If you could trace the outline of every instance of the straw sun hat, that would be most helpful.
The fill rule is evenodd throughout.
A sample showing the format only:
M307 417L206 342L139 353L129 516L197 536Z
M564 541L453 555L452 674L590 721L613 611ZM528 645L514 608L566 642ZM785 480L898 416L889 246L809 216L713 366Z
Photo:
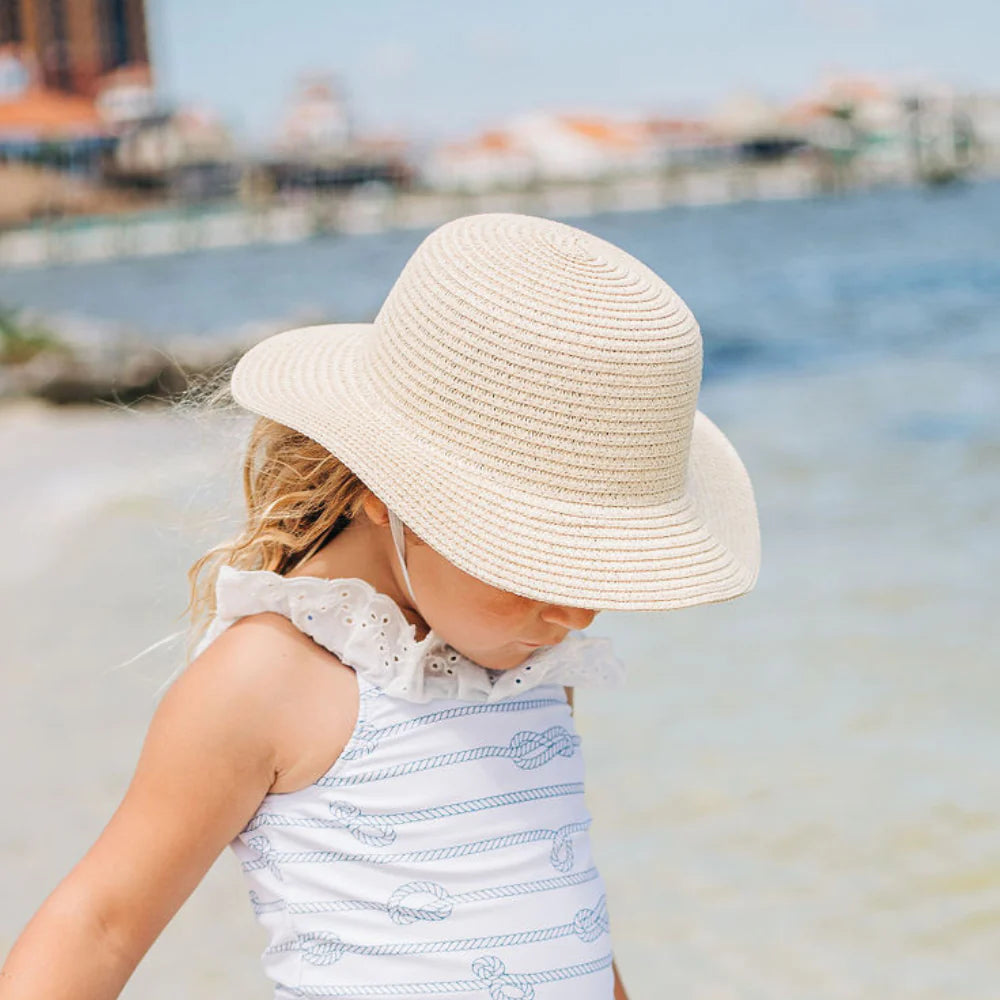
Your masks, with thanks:
M698 322L676 292L652 270L619 248L584 231L548 219L492 212L459 218L434 230L411 256L372 323L323 325L292 329L266 338L243 355L232 373L232 395L241 406L298 430L334 453L421 538L460 569L494 586L537 600L593 609L662 610L734 598L751 589L757 577L761 542L750 479L734 448L720 430L695 408L703 363Z

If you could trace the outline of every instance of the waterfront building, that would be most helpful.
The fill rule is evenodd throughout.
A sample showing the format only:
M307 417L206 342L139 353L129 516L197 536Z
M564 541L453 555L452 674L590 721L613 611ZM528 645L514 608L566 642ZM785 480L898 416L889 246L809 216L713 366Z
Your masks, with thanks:
M40 87L92 97L99 91L101 78L122 66L149 63L145 12L143 0L0 0L0 48L17 53L24 65L30 65Z
M446 143L431 151L424 164L423 177L429 185L436 188L475 191L522 186L533 181L590 181L613 175L637 173L656 168L663 160L662 138L640 118L616 118L606 115L578 113L556 113L540 110L515 116L499 127L464 141Z
M339 157L347 151L352 139L352 126L345 94L335 78L329 75L308 75L301 78L279 128L275 149L280 154L304 158L318 158Z

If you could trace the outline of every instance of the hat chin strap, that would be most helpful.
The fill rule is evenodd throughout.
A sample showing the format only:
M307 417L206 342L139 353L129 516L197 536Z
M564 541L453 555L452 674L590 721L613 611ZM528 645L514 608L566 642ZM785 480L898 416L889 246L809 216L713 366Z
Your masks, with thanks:
M411 601L416 605L416 601L410 581L406 564L404 531L402 522L393 511L388 511L391 532L400 563L402 572Z

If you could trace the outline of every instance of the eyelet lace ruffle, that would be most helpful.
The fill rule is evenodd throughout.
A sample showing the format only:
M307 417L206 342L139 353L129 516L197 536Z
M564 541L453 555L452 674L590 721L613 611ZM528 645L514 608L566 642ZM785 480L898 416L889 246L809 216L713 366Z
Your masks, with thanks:
M459 653L432 630L421 640L416 640L416 626L407 621L398 605L389 597L376 591L367 581L357 578L286 577L267 570L242 570L227 565L221 566L216 583L217 613L196 654L238 618L267 611L278 612L377 687L391 695L414 702L445 698L480 702L498 700L547 682L571 686L611 686L623 680L624 666L613 653L610 639L572 631L556 646L539 648L516 668L500 671L487 669Z

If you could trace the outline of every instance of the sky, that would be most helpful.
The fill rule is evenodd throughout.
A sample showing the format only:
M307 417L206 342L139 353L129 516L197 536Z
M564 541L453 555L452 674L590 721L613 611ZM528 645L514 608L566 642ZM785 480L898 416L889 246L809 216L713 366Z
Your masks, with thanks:
M954 0L944 4L918 0L694 0L684 3L625 0L444 0L440 2L385 0L146 0L154 71L159 91L170 105L199 105L215 112L247 143L264 144L273 134L301 73L333 73L345 90L359 132L400 134L419 142L470 136L515 114L534 109L627 113L696 114L710 109L734 93L750 91L780 102L809 94L827 74L847 73L896 80L933 79L961 87L1000 90L1000 1Z

